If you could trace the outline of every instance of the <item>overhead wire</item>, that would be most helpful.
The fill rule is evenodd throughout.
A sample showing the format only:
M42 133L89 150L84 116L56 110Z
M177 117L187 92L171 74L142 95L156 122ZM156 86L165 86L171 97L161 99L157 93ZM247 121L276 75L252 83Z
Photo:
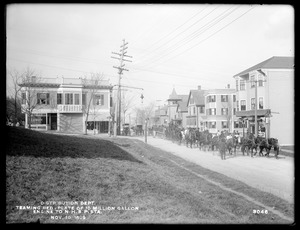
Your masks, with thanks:
M229 12L230 13L225 13L228 11L233 8L231 8L226 10L222 13L204 25L202 26L194 32L176 43L166 49L167 52L166 52L158 57L160 58L153 59L153 58L147 61L147 62L151 62L150 67L154 63L160 60L164 57L177 50L181 47L192 41L204 33L208 30L213 27L221 21L223 20L235 11L239 6ZM175 46L175 48L171 49L171 48ZM225 14L224 16L222 15ZM169 48L169 52L168 50Z
M160 39L149 46L148 49L154 46L161 41L169 36L183 26L191 20L196 16L206 9L207 7L199 11L195 14L182 24L181 25L177 27L166 35L161 38ZM153 50L150 51L153 52L153 51L158 49L165 44L167 43L163 43L163 44ZM149 54L147 51L147 54L145 54L140 57L141 59L145 56ZM194 22L193 26L195 24ZM196 22L197 23L199 20Z
M224 29L243 16L255 8L255 6L249 9L245 12L233 20L228 23L224 26L219 29L212 34L207 37L194 45L187 49L186 49L180 53L175 56L172 57L166 60L161 63L160 64L164 63L179 56L195 47L207 40Z

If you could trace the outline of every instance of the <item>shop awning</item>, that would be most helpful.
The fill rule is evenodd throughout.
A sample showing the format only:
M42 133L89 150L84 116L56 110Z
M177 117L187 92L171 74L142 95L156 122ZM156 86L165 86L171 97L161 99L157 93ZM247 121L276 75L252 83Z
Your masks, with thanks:
M241 118L248 117L254 117L255 115L255 110L247 110L245 111L236 111L236 117L243 117ZM269 109L260 109L262 110L257 110L257 116L260 117L266 117L270 116L271 112L271 110Z

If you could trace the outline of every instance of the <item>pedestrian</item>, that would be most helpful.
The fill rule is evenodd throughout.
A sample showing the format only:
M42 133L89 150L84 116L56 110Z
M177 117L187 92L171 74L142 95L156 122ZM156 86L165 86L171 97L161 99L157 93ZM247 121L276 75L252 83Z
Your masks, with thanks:
M222 138L219 143L219 150L221 157L222 160L225 160L225 156L226 146L226 140L223 138Z

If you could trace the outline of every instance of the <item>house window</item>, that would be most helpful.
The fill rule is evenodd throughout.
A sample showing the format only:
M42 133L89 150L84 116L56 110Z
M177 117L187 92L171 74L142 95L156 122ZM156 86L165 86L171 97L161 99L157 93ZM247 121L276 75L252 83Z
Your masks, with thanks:
M238 89L239 87L238 88L239 84L238 80L236 80L236 91L240 90Z
M37 93L37 104L43 105L44 103L45 105L49 104L49 93Z
M82 94L82 105L86 105L86 94ZM111 100L112 102L112 97Z
M34 125L42 124L46 124L46 114L32 114L31 117L31 124Z
M204 106L200 106L199 110L200 108L200 113L204 113L205 111L205 107Z
M57 104L62 104L62 93L58 93L57 96Z
M236 95L233 95L233 102L236 102Z
M22 93L22 98L21 102L22 104L26 104L26 93Z
M208 110L208 115L216 115L216 108L211 108L209 109Z
M80 103L79 98L79 94L74 94L75 98L75 105L79 105Z
M228 128L228 122L226 121L222 121L221 125L222 123L222 128Z
M263 97L259 97L259 109L263 109Z
M246 101L245 100L241 100L241 111L245 111L246 109Z
M255 87L255 77L253 74L250 78L251 86L251 88Z
M208 127L213 129L216 128L216 122L208 122Z
M255 108L255 98L251 98L251 109L254 110Z
M228 108L221 108L221 115L228 115Z
M236 108L233 108L233 115L236 115Z
M195 107L193 107L193 115L195 115L196 114Z
M65 96L65 103L66 105L73 104L73 94L71 93L66 93Z
M263 76L260 74L258 78L258 85L259 87L263 87Z
M240 80L240 90L245 90L245 80Z
M228 95L221 95L221 102L228 102Z
M104 105L104 95L95 95L94 99L94 103L96 103L96 105Z
M239 101L237 99L236 103L237 107L237 111L239 111Z
M243 128L243 122L241 121L234 121L234 128ZM244 123L244 128L247 128L247 122Z
M208 103L211 102L216 102L216 96L215 95L211 95L207 97L207 101Z

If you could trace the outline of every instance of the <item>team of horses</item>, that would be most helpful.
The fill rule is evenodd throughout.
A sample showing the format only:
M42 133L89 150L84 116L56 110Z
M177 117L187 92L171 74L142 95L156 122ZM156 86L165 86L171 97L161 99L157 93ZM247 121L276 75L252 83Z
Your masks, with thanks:
M193 148L198 148L204 151L214 151L218 150L220 145L222 141L226 143L226 149L230 155L235 154L236 156L237 150L241 151L243 155L250 153L251 157L252 157L259 153L259 156L268 156L272 148L273 148L275 154L275 158L278 159L279 151L279 146L278 139L274 138L255 137L252 133L247 134L244 138L237 133L230 133L227 131L223 131L219 134L211 134L208 130L200 131L196 128L186 128L188 129L180 128L179 126L170 124L165 130L165 138L178 143L179 145L184 144L188 147ZM263 152L265 149L265 155Z

